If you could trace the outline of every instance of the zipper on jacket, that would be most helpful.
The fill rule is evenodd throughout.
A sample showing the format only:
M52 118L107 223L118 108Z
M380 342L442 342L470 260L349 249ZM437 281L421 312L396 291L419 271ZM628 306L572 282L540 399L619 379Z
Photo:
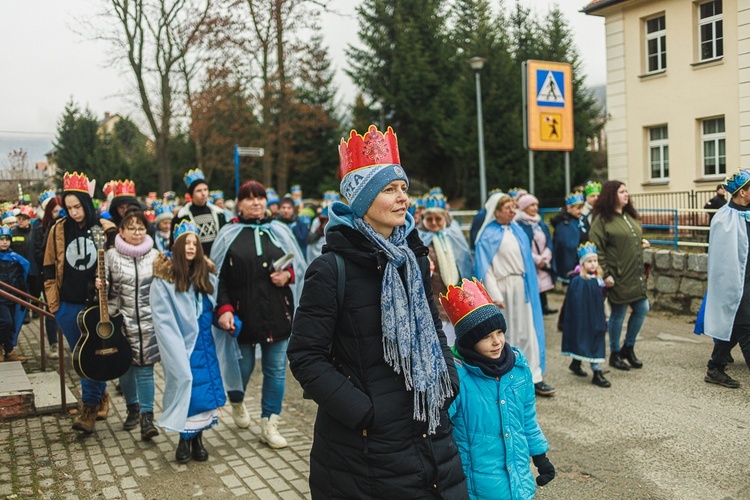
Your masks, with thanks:
M137 325L138 325L140 350L139 350L141 366L144 366L143 345L143 338L141 326L140 321L140 317L138 301L138 292L139 288L138 277L138 267L137 258L134 257L135 279L135 288L134 292L135 296L135 313Z
M363 444L363 448L364 454L368 454L369 453L368 446L367 433L367 429L364 429L362 432Z

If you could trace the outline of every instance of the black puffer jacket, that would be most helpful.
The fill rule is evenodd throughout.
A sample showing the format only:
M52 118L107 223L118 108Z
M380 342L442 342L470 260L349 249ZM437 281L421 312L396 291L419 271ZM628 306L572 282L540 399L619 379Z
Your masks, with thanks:
M387 259L360 232L339 225L328 233L324 254L310 264L305 277L305 285L295 319L288 351L292 372L304 389L319 405L311 454L310 485L313 498L390 498L468 498L465 478L447 414L448 400L441 414L440 424L434 436L427 433L427 424L413 420L413 393L405 389L404 376L396 373L384 360L380 307L382 275ZM433 299L426 248L414 230L406 240L417 256L423 273L423 282L455 393L458 389L457 375ZM345 260L346 285L342 310L338 310L336 297L338 272L333 250Z

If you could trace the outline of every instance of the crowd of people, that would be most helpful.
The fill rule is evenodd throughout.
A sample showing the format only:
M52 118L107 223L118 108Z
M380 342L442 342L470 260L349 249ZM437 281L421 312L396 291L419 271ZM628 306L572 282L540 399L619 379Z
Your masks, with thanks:
M46 321L51 354L55 356L58 327L72 351L83 334L76 319L98 294L107 294L111 314L119 311L132 365L116 382L125 400L123 429L140 429L141 440L149 441L163 431L180 433L174 460L181 463L208 460L202 432L217 424L220 409L228 402L235 426L247 429L252 421L244 402L249 381L259 358L262 372L260 441L275 449L287 447L281 426L287 362L306 395L319 405L311 454L310 483L313 498L420 497L431 494L452 498L529 497L555 477L548 443L536 420L535 397L552 397L557 391L545 379L547 359L544 315L558 314L546 296L555 288L566 293L557 324L572 375L588 377L582 362L589 363L595 387L612 387L602 368L609 334L609 365L619 371L643 368L634 348L649 308L642 249L649 246L624 183L589 181L566 196L564 206L547 222L539 213L539 199L521 188L493 191L466 236L439 187L418 198L410 197L408 176L401 164L395 132L371 126L363 135L354 131L339 144L341 193L327 192L319 206L304 203L299 185L283 197L254 179L243 183L234 201L213 190L199 168L184 175L186 194L182 200L173 192L139 198L132 180L113 180L104 185L105 201L94 200L95 183L82 173L65 173L61 193L42 192L36 211L27 200L4 206L0 234L0 280L44 299L55 318ZM732 227L733 233L711 231L712 242L721 239L720 250L709 254L709 288L705 310L705 332L717 338L706 381L734 388L739 385L724 372L731 347L738 342L750 360L750 335L740 314L732 326L714 311L742 307L745 287L739 279L731 293L710 276L725 252L749 253L745 211L750 199L750 172L742 171L726 181L733 200L719 211L711 224ZM81 378L81 408L72 429L90 435L111 408L106 381ZM15 303L0 298L0 332L4 360L25 361L14 349L27 312ZM155 415L154 365L161 362L165 380L161 415ZM104 275L98 275L96 233L104 234ZM528 461L533 462L539 474L534 479Z

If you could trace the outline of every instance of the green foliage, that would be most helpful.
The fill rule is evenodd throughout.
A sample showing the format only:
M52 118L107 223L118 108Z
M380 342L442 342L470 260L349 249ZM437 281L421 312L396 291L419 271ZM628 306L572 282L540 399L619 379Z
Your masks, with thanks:
M89 109L82 111L72 99L66 105L63 115L58 123L57 135L54 142L55 150L55 159L58 165L56 184L61 189L63 173L78 171L97 181L97 191L94 197L104 197L101 188L108 180L129 178L135 182L139 193L157 189L154 157L148 146L148 139L139 132L135 124L127 118L120 117L112 131L107 132Z
M358 131L364 131L368 123L377 123L377 107L366 103L386 102L386 125L392 125L398 135L402 162L411 177L427 185L441 185L450 199L464 198L468 207L477 207L479 203L476 90L475 74L468 64L470 58L477 56L487 59L480 72L487 181L488 189L528 185L528 154L523 145L523 119L521 77L521 63L529 59L569 62L574 69L575 149L571 156L572 184L582 183L590 176L595 163L602 160L586 149L588 140L603 126L595 102L586 90L580 60L571 31L559 8L554 6L542 20L516 2L510 10L504 1L499 2L499 11L487 0L364 0L358 8L360 47L349 46L350 74L362 92L352 110L352 121ZM558 199L563 196L564 154L536 152L535 156L536 194L543 199Z

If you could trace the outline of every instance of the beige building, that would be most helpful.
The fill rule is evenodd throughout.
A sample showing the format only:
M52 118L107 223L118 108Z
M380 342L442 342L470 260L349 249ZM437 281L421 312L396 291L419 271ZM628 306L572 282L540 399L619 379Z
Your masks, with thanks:
M712 189L730 173L741 167L750 168L750 0L593 0L582 10L585 14L605 17L607 60L607 138L609 178L625 181L631 193L669 192Z

